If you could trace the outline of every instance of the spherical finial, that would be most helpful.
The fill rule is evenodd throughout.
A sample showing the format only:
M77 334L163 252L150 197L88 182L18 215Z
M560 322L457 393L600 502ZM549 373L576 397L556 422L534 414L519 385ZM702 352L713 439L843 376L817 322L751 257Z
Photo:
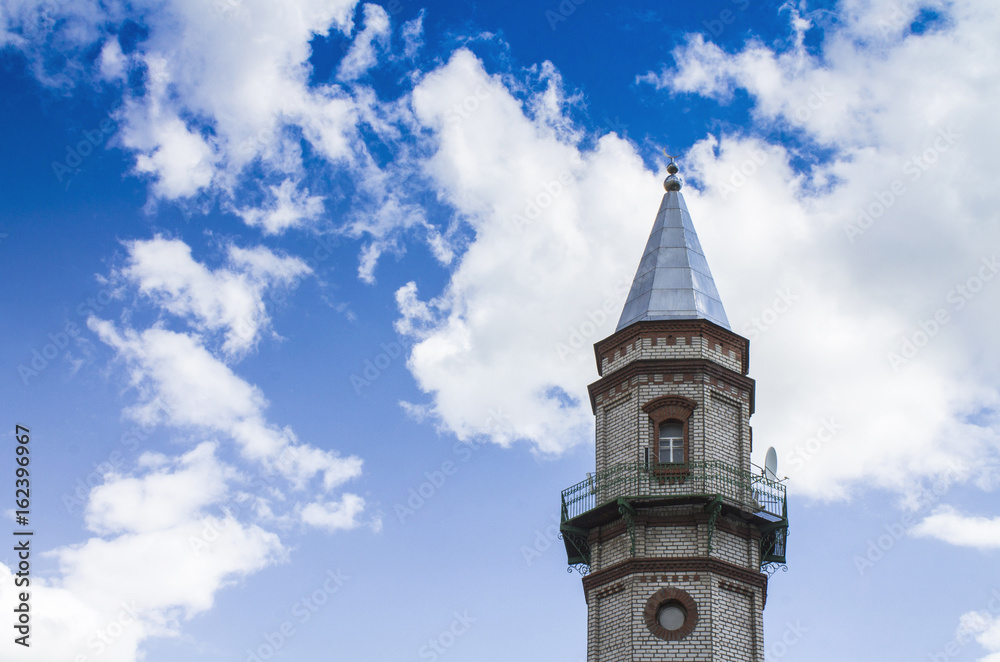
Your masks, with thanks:
M663 181L664 188L667 192L680 190L682 185L676 174L679 170L674 161L674 159L679 157L668 154L665 148L662 153L670 159L670 161L667 166L668 177Z

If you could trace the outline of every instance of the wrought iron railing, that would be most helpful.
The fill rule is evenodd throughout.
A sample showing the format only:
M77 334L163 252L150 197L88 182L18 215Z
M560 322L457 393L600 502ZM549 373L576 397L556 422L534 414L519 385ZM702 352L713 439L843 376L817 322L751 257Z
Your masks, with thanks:
M564 522L619 498L719 496L726 502L762 514L769 520L778 521L785 518L786 489L783 484L760 475L736 468L721 461L712 460L679 464L620 463L595 474L562 492L562 521Z

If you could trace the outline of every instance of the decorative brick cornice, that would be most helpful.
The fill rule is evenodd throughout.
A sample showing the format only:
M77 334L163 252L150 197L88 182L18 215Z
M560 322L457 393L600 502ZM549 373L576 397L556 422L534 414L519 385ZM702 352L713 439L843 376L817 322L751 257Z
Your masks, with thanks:
M695 334L715 341L726 351L732 349L739 357L742 374L748 374L749 366L749 340L731 331L706 320L694 319L692 320L669 320L636 322L604 339L594 345L598 374L603 376L602 358L606 355L612 356L616 348L630 344L645 337L656 337L660 335Z
M583 587L587 596L595 589L631 575L652 574L677 574L712 573L761 589L765 604L768 578L766 574L755 572L731 563L716 558L700 556L702 557L673 557L628 559L607 568L594 572L583 578Z
M622 383L630 384L632 380L640 375L663 374L705 374L721 383L732 386L749 393L750 407L750 415L754 412L754 397L755 384L754 380L706 359L646 359L635 361L599 379L588 386L592 410L596 415L596 398L598 394L603 394Z
M641 511L634 517L634 522L648 528L664 528L688 526L696 526L709 523L710 515L704 512L679 515L652 515L646 514ZM727 517L721 517L714 523L717 529L742 539L757 542L762 535L760 530L747 524L734 521ZM593 546L613 539L628 532L626 521L621 518L608 525L596 527L590 530L588 537L588 543Z

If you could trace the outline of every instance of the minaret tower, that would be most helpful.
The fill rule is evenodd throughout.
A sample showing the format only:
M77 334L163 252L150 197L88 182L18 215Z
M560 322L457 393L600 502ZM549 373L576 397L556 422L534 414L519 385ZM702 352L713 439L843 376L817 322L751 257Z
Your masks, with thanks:
M752 437L749 420L754 410L754 382L748 375L749 341L732 331L680 190L677 168L671 157L662 201L615 333L594 345L599 379L588 387L596 422L596 473L562 493L562 532L570 564L581 570L588 609L588 662L680 661L691 662L764 662L762 627L769 569L783 564L788 523L784 484L751 468Z

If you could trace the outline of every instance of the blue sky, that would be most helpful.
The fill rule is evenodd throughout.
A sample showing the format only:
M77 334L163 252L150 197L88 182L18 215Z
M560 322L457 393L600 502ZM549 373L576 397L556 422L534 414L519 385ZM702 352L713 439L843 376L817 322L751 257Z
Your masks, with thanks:
M772 577L764 617L768 660L1000 660L998 376L998 203L995 182L1000 71L995 10L986 0L763 3L740 0L684 4L583 2L492 3L218 0L203 3L0 0L0 276L4 284L0 395L11 447L16 422L32 429L33 648L0 642L4 659L41 661L546 659L580 662L586 657L586 605L555 535L559 493L593 469L593 423L585 387L597 377L590 345L612 333L659 201L666 149L680 156L686 198L734 330L751 339L751 376L757 380L756 461L773 444L790 493L789 570ZM0 608L13 610L13 550L0 551ZM14 451L7 450L3 491L13 493ZM13 530L13 498L0 509Z

